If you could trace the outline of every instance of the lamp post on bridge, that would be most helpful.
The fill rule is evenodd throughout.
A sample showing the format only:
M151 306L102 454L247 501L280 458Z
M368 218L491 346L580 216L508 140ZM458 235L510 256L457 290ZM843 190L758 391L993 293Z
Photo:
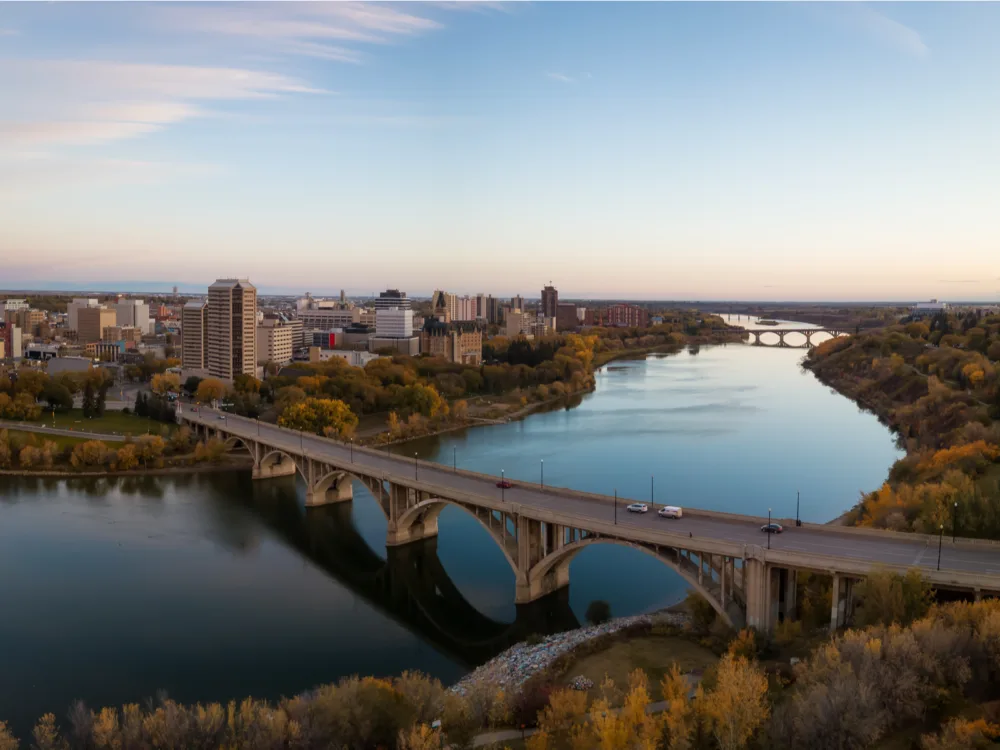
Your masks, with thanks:
M504 471L505 470L501 469L501 499L502 503L504 502L505 492L505 482Z
M257 430L258 438L260 435L260 426L259 417L257 417L256 419L255 417L257 424Z
M939 545L937 563L937 570L940 571L941 559L942 546L943 534L943 524L940 524L939 529Z
M952 522L953 530L953 544L955 543L957 534L957 523L958 503L959 502L955 501L953 507L953 524Z
M457 450L453 445L453 472L457 474Z
M418 454L416 451L414 454L415 480L419 479L418 478Z
M651 475L651 482L650 503L651 509L655 511L654 492L654 475Z
M617 522L617 489L615 489L614 492L614 523L616 526Z
M768 511L768 521L767 544L767 549L771 549L771 537L773 532L771 528L771 518L772 510L769 506Z
M797 491L796 510L796 526L799 527L801 526L800 513L800 491Z
M540 487L544 488L544 459L540 459Z
M353 463L353 438L354 437L350 438L350 462Z

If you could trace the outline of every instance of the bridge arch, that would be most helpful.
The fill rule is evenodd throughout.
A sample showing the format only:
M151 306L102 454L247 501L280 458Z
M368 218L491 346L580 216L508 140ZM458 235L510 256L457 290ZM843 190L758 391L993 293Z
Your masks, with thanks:
M493 518L493 510L486 508L471 508L461 503L443 498L434 497L419 503L408 509L396 522L397 533L408 537L419 538L437 534L438 519L442 511L449 506L457 507L476 520L489 534L500 549L515 575L519 579L524 577L519 568L516 561L517 542L514 536L502 533L505 519L495 526L491 524L489 519Z
M389 515L388 492L380 479L356 474L340 468L324 467L329 470L320 476L313 484L311 491L315 497L324 497L330 492L335 492L340 500L352 499L353 495L351 483L356 480L363 485L373 497L388 521Z
M255 456L255 445L241 437L230 434L225 438L224 445L227 451L231 451L237 448L237 446L241 446L249 452L251 456Z
M590 537L568 544L550 553L535 565L528 574L528 582L530 589L534 591L566 585L569 579L569 566L575 556L587 547L599 544L611 544L635 549L653 557L673 570L683 578L685 582L708 602L727 625L734 628L734 623L722 604L716 592L700 582L697 575L663 553L667 551L676 555L677 551L673 548L666 548L661 551L642 544L612 537Z

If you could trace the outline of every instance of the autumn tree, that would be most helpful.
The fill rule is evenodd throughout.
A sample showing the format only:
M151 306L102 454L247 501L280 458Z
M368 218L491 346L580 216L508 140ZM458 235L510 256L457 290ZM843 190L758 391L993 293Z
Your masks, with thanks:
M909 570L905 576L887 571L875 570L856 585L854 591L859 603L855 613L855 624L860 627L877 624L889 625L894 623L902 625L907 625L926 614L933 602L933 590L927 580L916 570Z
M594 626L611 620L611 608L609 603L603 600L593 600L589 604L585 614L585 619Z
M158 435L147 434L139 437L135 444L136 454L143 464L144 468L148 468L149 462L159 460L165 450L166 444L163 438Z
M279 425L292 429L335 437L345 438L351 435L358 423L358 418L343 401L336 399L323 399L310 397L287 408L278 419Z
M1000 726L989 723L983 719L973 720L959 718L951 720L939 735L924 735L921 740L921 747L925 750L984 750L997 747L995 743L1000 739Z
M261 381L252 375L245 373L240 373L234 378L233 387L236 392L246 394L257 394L260 390Z
M117 450L117 466L119 470L127 471L135 468L138 464L138 459L135 444L128 443Z
M667 750L689 750L692 746L692 738L696 723L695 710L690 699L691 687L687 679L681 672L676 661L661 682L661 689L666 705L663 715L665 741Z
M165 373L152 375L151 384L151 390L157 394L163 396L171 392L178 392L180 389L180 376L174 373L165 372Z
M207 378L199 382L195 394L195 399L201 403L209 403L220 400L226 395L226 386L222 381L215 378Z
M716 685L704 698L702 709L709 720L712 734L721 750L740 750L746 747L749 740L770 714L767 699L767 678L756 662L726 653L718 663Z

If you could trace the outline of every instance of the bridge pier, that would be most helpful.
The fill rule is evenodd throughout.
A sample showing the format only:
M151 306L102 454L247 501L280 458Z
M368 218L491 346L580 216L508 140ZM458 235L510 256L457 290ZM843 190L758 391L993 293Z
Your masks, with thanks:
M345 476L326 489L321 487L314 489L307 489L306 496L306 506L313 507L323 505L353 501L353 488L352 483L349 477Z
M264 462L256 462L252 471L252 479L256 480L273 478L278 477L291 476L296 473L296 469L295 462L289 458L279 456L276 460Z
M854 579L850 577L837 574L833 574L832 578L831 597L831 610L830 631L834 632L841 627L848 625L853 615L854 605L854 597L853 593Z

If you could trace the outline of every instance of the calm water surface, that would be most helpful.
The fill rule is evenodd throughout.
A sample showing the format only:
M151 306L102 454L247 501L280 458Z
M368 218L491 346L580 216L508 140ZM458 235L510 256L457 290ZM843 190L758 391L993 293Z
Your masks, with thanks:
M374 500L356 483L354 503L304 512L302 487L290 478L253 483L247 471L189 476L90 480L0 478L0 712L24 738L36 716L50 710L61 718L72 700L82 699L92 706L142 700L161 691L184 702L289 695L352 673L390 674L416 668L450 682L524 634L575 626L592 599L605 599L619 616L672 604L684 595L684 584L670 570L638 551L602 545L585 549L572 563L569 593L534 607L514 607L514 574L483 528L457 508L442 513L438 541L386 552L384 518ZM544 463L545 482L631 498L691 506L794 517L797 491L801 491L801 517L826 522L852 505L861 490L875 488L899 453L887 429L797 367L803 351L730 345L660 358L614 363L597 374L597 389L573 407L535 415L524 421L450 434L406 447L427 459L530 481L538 480Z

